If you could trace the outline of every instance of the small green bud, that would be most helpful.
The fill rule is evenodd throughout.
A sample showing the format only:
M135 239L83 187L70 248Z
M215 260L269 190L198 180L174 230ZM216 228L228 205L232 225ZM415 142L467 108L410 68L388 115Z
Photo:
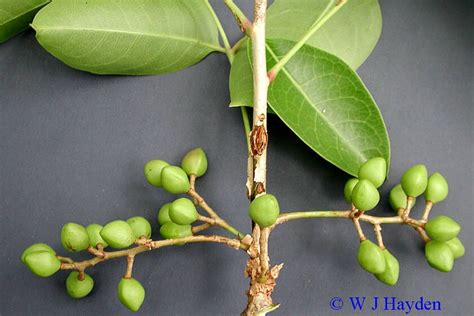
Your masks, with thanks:
M385 249L381 252L383 252L385 259L386 267L384 272L377 274L375 274L375 277L380 281L388 285L394 285L397 283L399 276L399 263L397 259L386 249Z
M161 177L162 183L163 188L167 191L174 194L183 193L187 192L190 188L190 183L187 175L185 171L179 167L175 166L168 166L163 169Z
M152 229L151 230L151 225L148 220L143 217L138 216L127 219L127 223L131 226L133 233L136 238L144 237L148 239L149 238L151 237Z
M160 187L162 186L161 177L163 168L170 165L168 163L162 160L152 160L148 162L147 162L144 167L144 173L147 180L150 184L156 187Z
M433 240L428 242L425 246L425 255L429 264L434 268L440 271L444 272L448 272L452 270L454 262L454 257L452 252L448 245L444 242Z
M421 164L417 164L408 169L403 175L401 181L401 185L405 193L409 196L413 197L417 197L421 195L426 190L428 179L427 170L425 166Z
M397 210L402 209L406 208L407 204L407 196L403 190L401 184L399 184L393 188L390 192L389 197L389 201L391 206L394 211L399 211ZM417 199L413 199L413 207L415 204Z
M87 234L88 232L90 246L95 247L99 244L101 244L104 248L108 246L107 242L101 237L100 233L103 228L103 226L94 223L87 226L86 228Z
M72 252L76 252L84 250L89 247L89 237L86 228L81 225L74 223L67 223L62 227L61 234L61 243L65 249Z
M124 248L128 247L134 243L135 237L132 229L128 223L124 221L120 220L116 220L109 223L104 226L100 233L101 237L113 248Z
M165 203L160 209L158 213L158 222L160 226L165 224L166 223L171 221L171 219L169 215L169 211L170 209L171 203Z
M279 205L278 201L274 195L269 194L265 194L260 196L256 198L250 203L249 210L249 217L256 223L261 227L269 227L275 223L280 213Z
M378 190L372 182L368 180L360 180L355 186L352 192L352 202L357 209L361 211L367 211L374 208L378 204L380 197Z
M347 181L344 188L344 195L346 202L350 203L351 205L352 201L352 196L351 198L352 192L355 186L359 181L357 178L352 178Z
M161 226L160 231L161 236L165 239L169 239L182 238L189 236L192 236L192 229L191 225L179 225L171 221L166 223Z
M60 261L52 252L48 251L37 251L27 254L24 259L27 266L35 275L42 277L49 277L60 269L61 265Z
M36 243L26 248L23 252L21 256L21 260L24 264L25 262L25 257L29 254L38 251L48 251L52 253L54 255L56 255L56 253L53 248L52 248L48 245L44 243Z
M145 298L145 290L141 284L136 279L132 278L128 279L122 278L118 286L118 297L120 301L125 307L134 312L138 311L142 304Z
M439 215L428 221L425 225L425 229L429 237L434 240L441 241L447 241L456 237L459 233L461 229L460 225L455 221L449 217L443 215Z
M359 263L362 268L367 271L374 274L379 274L384 272L386 268L386 260L382 249L375 244L369 240L365 240L360 243L357 258Z
M446 180L440 173L436 172L429 177L427 187L425 193L425 199L433 203L437 203L443 201L447 197L449 189L448 184Z
M385 159L381 157L376 157L370 159L363 164L362 165L359 170L358 177L359 179L363 179L368 180L372 182L377 189L382 185L386 178L387 172L387 164Z
M183 158L181 166L189 176L194 175L197 177L204 175L207 170L208 164L207 158L205 153L202 148L195 148L187 153Z
M169 210L169 216L172 221L177 224L182 225L186 225L191 224L196 221L198 217L198 213L195 206L192 201L186 198L179 198L171 203Z
M73 298L78 299L82 298L88 295L92 291L94 284L94 280L88 274L84 273L84 279L79 281L79 273L76 271L72 271L69 275L66 280L66 289L69 296Z
M453 254L454 259L457 259L463 256L465 252L465 250L464 246L460 240L456 237L457 238L454 238L445 242L448 246L452 252Z

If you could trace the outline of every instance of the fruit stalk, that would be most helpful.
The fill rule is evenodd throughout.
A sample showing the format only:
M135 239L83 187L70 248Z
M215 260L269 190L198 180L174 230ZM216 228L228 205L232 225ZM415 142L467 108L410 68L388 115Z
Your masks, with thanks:
M144 252L165 247L170 246L188 243L194 243L205 242L220 243L238 250L248 250L249 246L237 239L233 239L217 235L199 235L195 236L191 236L180 238L152 241L154 240L146 240L145 244L139 245L135 247L123 250L108 252L103 251L101 252L95 250L96 255L92 258L84 261L76 262L69 258L62 257L61 270L72 270L83 271L87 268L97 265L97 264L111 259L123 257L129 258Z

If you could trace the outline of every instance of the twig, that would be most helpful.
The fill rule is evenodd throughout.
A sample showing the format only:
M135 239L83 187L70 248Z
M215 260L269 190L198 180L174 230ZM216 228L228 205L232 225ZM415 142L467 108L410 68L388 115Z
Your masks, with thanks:
M260 238L259 243L260 241L260 259L261 271L262 277L265 277L269 270L269 261L268 248L268 244L269 236L271 231L270 228L266 227L261 229Z

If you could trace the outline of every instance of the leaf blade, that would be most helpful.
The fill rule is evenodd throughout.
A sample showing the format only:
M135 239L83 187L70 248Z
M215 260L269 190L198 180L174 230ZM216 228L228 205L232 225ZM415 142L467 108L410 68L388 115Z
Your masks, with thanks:
M269 88L268 99L273 110L298 137L322 157L336 166L350 174L356 175L361 164L370 158L380 156L390 162L390 144L384 121L375 102L359 77L348 65L335 56L306 44L285 66ZM293 46L294 42L274 39L267 41L267 63L269 67L276 63Z
M142 75L157 74L176 71L195 64L210 53L221 49L219 44L217 28L203 0L178 1L168 0L147 1L143 0L86 0L72 0L68 1L55 1L39 13L32 24L37 31L37 38L41 45L56 57L71 67L99 74Z
M381 11L378 0L349 0L342 9L320 28L309 40L306 44L319 48L339 57L354 69L358 68L367 58L375 47L382 31L382 20ZM267 37L298 41L306 32L321 16L327 6L334 4L334 0L315 1L311 0L300 0L297 7L292 0L275 0L268 10L267 27Z
M50 2L50 0L25 0L21 1L15 0L0 0L0 43L2 43L26 29L27 29L37 12L44 6Z

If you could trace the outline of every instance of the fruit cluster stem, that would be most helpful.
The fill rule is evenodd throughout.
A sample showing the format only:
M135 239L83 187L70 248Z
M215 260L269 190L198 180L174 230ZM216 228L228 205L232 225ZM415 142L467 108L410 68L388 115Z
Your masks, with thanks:
M218 235L199 235L180 238L152 241L154 240L145 240L138 243L140 244L132 248L110 252L100 251L96 249L94 251L88 250L95 253L95 257L87 260L76 262L70 258L57 256L62 259L61 270L73 270L82 271L99 263L112 259L123 257L127 257L127 272L124 277L131 276L131 272L133 265L133 258L137 255L141 253L169 246L191 243L210 242L223 244L235 249L246 251L249 249L249 245L240 241L239 239L233 239Z

